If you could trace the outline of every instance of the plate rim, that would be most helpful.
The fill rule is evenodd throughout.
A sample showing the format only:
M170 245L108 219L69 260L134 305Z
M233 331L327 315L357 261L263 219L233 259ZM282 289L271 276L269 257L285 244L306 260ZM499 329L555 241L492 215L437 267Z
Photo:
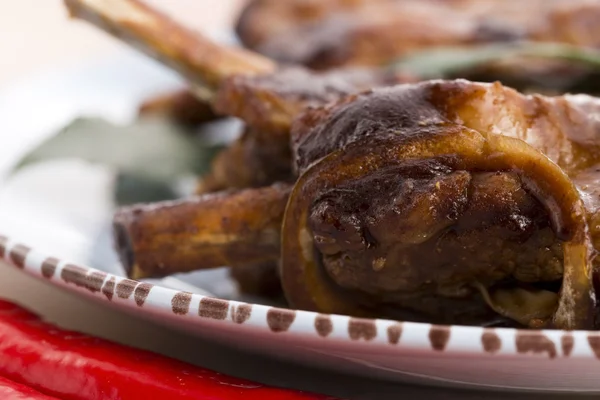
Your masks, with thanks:
M248 326L275 335L290 333L313 336L317 339L328 339L335 330L334 340L350 343L362 342L365 346L376 346L387 345L390 351L409 352L418 351L420 355L428 354L443 357L490 355L496 356L523 357L541 353L549 358L595 359L600 357L600 331L576 330L532 330L500 327L490 328L474 326L446 325L378 318L360 318L338 314L323 314L311 311L284 308L226 299L182 291L113 274L43 253L24 243L15 241L5 234L0 234L0 256L4 261L27 274L75 293L125 306L130 309L139 309L147 305L153 311L177 317L194 317L201 321L234 326ZM430 346L425 346L421 336L426 332ZM512 351L512 346L505 346L504 341L515 342L516 351ZM345 334L340 334L339 328L346 325ZM192 304L198 304L197 312L192 312ZM251 318L256 314L267 318ZM549 345L558 340L561 345ZM151 293L153 298L152 302L147 302ZM580 350L572 355L573 348ZM580 345L585 340L587 347ZM466 340L476 337L480 340Z

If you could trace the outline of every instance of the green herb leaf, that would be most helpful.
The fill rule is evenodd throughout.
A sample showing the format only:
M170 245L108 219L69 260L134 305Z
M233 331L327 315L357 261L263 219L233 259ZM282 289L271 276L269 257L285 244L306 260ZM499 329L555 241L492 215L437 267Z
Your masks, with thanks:
M115 200L118 205L171 199L177 196L175 187L183 178L202 175L210 169L210 164L215 154L223 148L223 144L217 144L202 140L167 120L154 118L141 119L130 125L120 126L98 118L78 118L57 133L41 143L22 158L11 172L14 173L32 164L59 159L79 159L109 167L116 171Z
M12 171L15 172L30 164L56 159L76 158L113 167L121 171L160 180L167 180L185 174L200 174L206 171L213 156L220 146L204 142L188 134L168 121L157 119L142 119L131 125L119 126L97 118L78 118L24 156Z
M465 70L494 62L516 57L563 60L600 70L600 52L596 50L567 44L551 43L519 42L507 44L498 44L470 47L443 47L415 52L393 63L392 68L410 72L416 74L424 79L441 78Z
M152 179L120 171L117 175L114 186L114 199L117 205L122 206L145 202L155 202L178 199L179 195L171 182Z

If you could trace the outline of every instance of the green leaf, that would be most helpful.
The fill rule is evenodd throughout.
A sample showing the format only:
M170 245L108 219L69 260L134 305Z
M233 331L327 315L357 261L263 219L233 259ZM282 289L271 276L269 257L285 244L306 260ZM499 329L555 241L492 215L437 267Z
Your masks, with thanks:
M31 164L54 159L75 158L112 167L118 170L150 179L167 180L186 174L202 174L208 170L211 159L222 146L201 141L170 122L159 119L141 119L133 124L124 126L115 125L99 118L78 118L59 132L40 144L22 158L14 168L13 173Z
M106 166L116 171L115 190L115 202L120 205L173 199L177 197L176 185L184 178L201 175L209 171L211 162L216 153L223 148L223 144L212 143L194 136L184 129L166 120L154 118L143 118L130 125L115 125L105 120L97 118L77 118L57 133L41 143L24 155L10 173L14 173L33 164L59 159L77 159Z
M122 206L140 203L149 203L176 199L180 196L171 182L152 179L137 175L124 172L118 172L114 186L114 200L117 205Z
M567 44L551 43L520 42L507 44L498 44L470 47L443 47L415 52L393 63L391 67L416 74L424 79L441 78L465 70L494 62L516 57L522 57L563 60L589 67L596 70L600 70L600 52L596 50Z

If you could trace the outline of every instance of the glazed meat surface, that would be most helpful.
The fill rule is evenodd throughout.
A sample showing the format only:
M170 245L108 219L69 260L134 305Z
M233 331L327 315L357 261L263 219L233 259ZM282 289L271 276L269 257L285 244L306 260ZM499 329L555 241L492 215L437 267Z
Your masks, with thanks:
M319 69L343 65L381 65L412 51L433 46L468 46L484 43L524 40L566 43L594 47L600 46L600 27L596 22L600 17L600 2L596 0L532 0L525 3L515 0L401 0L357 1L331 0L302 2L298 1L284 2L259 0L250 4L238 22L238 34L247 46L280 62L299 64ZM266 19L277 22L270 24L263 23Z
M318 106L332 102L344 95L359 92L366 89L416 81L416 77L386 69L365 69L361 68L337 70L319 73L315 73L301 67L283 67L273 73L249 76L239 75L226 79L217 93L215 101L215 109L218 113L239 117L252 127L288 136L289 130L295 116L307 107Z
M598 243L600 230L590 222L598 220L598 195L589 195L600 159L600 100L586 95L552 97L526 96L501 85L456 81L434 81L372 90L356 95L347 96L336 104L307 110L293 125L292 136L296 168L301 177L291 197L284 224L287 230L283 245L283 263L293 265L283 270L289 298L295 306L313 309L318 302L323 312L336 301L332 298L320 299L316 289L299 290L297 283L312 268L320 268L327 293L343 287L340 296L359 298L366 312L385 303L413 313L413 318L441 322L471 321L484 315L488 306L517 321L510 304L535 302L541 320L564 298L570 284L581 285L586 297L589 290L594 253L590 243ZM311 245L319 256L307 258L304 267L294 260ZM471 305L467 314L449 304L459 305L468 297ZM576 261L572 251L588 254Z
M243 57L243 52L226 50L186 32L135 0L67 0L88 20L102 16L100 25L176 64L195 83L204 82L217 112L241 117L254 131L292 140L290 150L295 184L229 191L171 202L120 209L114 220L117 247L130 275L137 278L222 266L272 265L279 260L279 272L286 299L291 307L321 312L373 317L398 317L427 321L486 325L503 318L521 326L572 329L596 327L596 293L592 283L598 239L598 165L600 161L600 100L586 95L548 97L522 94L498 83L486 84L456 79L389 86L397 76L366 71L332 84L331 75L275 67L265 59ZM162 26L177 30L171 41L153 31ZM417 8L429 4L406 2ZM200 56L211 54L208 64ZM372 82L386 82L375 89Z

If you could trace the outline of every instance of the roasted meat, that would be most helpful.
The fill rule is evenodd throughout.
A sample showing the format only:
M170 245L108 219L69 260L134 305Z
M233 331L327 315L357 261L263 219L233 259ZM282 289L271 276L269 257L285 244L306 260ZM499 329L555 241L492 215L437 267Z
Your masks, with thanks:
M234 190L172 202L123 208L115 215L114 228L121 259L132 275L137 278L228 265L235 267L280 260L280 276L287 302L293 307L327 313L400 318L442 323L491 324L501 318L526 327L595 328L594 256L599 242L597 181L600 158L600 99L585 95L548 97L522 94L498 83L488 84L457 80L438 80L376 88L328 91L325 99L310 85L274 86L272 79L292 71L232 76L216 71L203 78L207 65L188 73L197 81L209 82L223 113L240 116L250 126L275 137L290 134L291 169L297 177L294 184ZM159 35L140 35L146 20L156 21L156 14L132 0L67 0L77 10L103 16L103 25L168 56L168 38L157 42ZM106 6L127 4L128 18ZM185 35L185 43L203 47L203 40ZM180 67L191 63L175 58Z
M259 187L269 185L275 182L285 182L292 183L295 179L291 163L291 151L289 145L289 138L285 135L275 135L251 128L246 128L240 137L218 154L212 164L211 172L203 176L196 190L198 194L208 193L233 188L237 189Z
M269 187L252 190L227 191L203 195L197 198L166 202L161 204L135 205L121 209L115 216L115 235L121 259L127 267L128 276L138 278L170 274L173 265L177 265L180 272L227 265L242 266L278 260L281 224L290 189L288 185L276 184ZM174 241L179 244L173 248Z
M324 312L369 316L409 316L414 320L454 323L486 323L498 314L526 326L591 327L594 292L591 284L595 243L599 243L600 232L591 222L597 220L598 200L593 196L600 154L600 100L586 95L554 97L526 96L501 85L454 80L395 86L342 97L336 104L308 109L293 123L292 134L295 169L300 176L284 209L260 200L271 211L263 216L271 227L280 224L282 239L280 249L275 241L262 249L262 257L281 257L281 275L286 298L293 307ZM122 259L139 277L221 265L244 265L255 260L247 255L248 239L238 247L235 234L225 247L222 241L230 233L224 225L206 223L216 215L205 210L203 197L173 204L145 206L120 211L115 220L120 248L129 258ZM197 229L220 241L210 251L225 252L217 263L199 251L181 251L196 242ZM249 199L267 189L249 189L222 197L223 210L228 209L225 202L241 193ZM247 211L257 222L265 211L248 206ZM160 249L151 241L161 239ZM285 203L283 195L276 203Z
M315 69L322 69L343 65L381 65L413 51L428 47L456 45L465 46L522 40L545 42L559 42L592 47L600 47L600 26L596 23L600 18L600 0L532 0L525 2L514 0L382 0L373 1L345 0L301 1L254 0L250 3L241 15L237 25L237 32L243 43L250 48L281 62L305 65Z
M216 120L220 118L213 110L210 104L197 98L189 89L179 89L177 90L150 97L143 102L139 108L139 115L143 117L149 115L161 116L187 128L192 128L204 123Z
M493 310L524 323L515 313L514 305L536 292L550 310L552 288L562 273L561 297L567 292L589 298L593 255L600 232L588 222L596 219L597 206L586 191L590 190L589 176L600 160L600 100L585 95L560 97L526 96L498 84L484 84L459 81L435 81L375 90L341 100L338 104L310 110L297 120L292 131L296 164L300 176L291 195L283 225L282 278L286 295L292 306L328 312L356 312L356 303L350 305L348 298L357 299L368 315L383 303L424 312L427 303L435 311L448 299L463 299L479 292ZM449 317L450 322L464 319L458 308ZM573 319L572 312L567 325L587 318L583 313ZM422 294L430 301L420 303ZM565 284L580 287L567 289Z
M255 49L270 38L283 34L301 25L318 23L327 18L338 13L357 12L369 4L382 3L392 3L397 0L289 0L285 1L275 0L251 0L242 11L238 19L235 29L238 36L244 45Z

